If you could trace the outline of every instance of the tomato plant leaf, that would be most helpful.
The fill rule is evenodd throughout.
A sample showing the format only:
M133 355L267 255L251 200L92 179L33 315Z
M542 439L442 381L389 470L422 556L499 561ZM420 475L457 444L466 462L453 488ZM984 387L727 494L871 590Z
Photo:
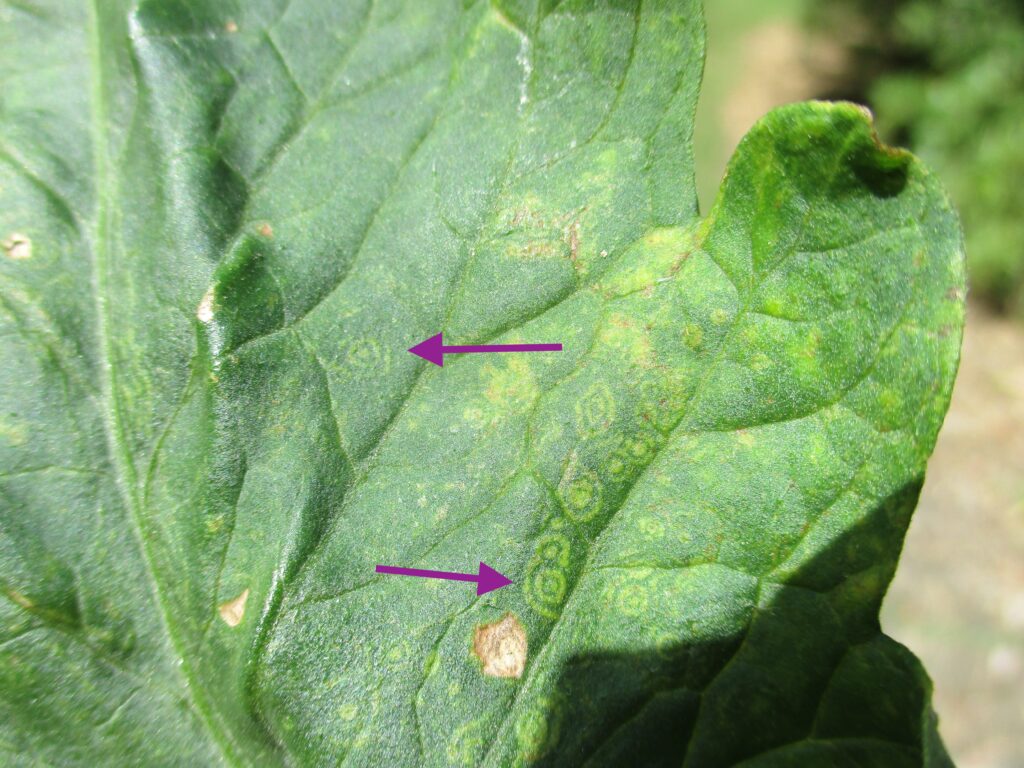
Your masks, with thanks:
M881 634L877 617L948 401L958 359L965 294L959 225L938 184L911 155L878 144L865 111L848 104L805 103L772 111L743 139L708 217L697 215L691 136L705 43L697 0L410 0L94 1L14 0L0 4L0 360L0 749L12 764L694 765L945 765L925 673L909 651ZM459 355L437 368L405 350L440 331L448 344L561 342L560 354ZM482 560L514 582L479 598L466 583L380 577L376 564L474 573Z

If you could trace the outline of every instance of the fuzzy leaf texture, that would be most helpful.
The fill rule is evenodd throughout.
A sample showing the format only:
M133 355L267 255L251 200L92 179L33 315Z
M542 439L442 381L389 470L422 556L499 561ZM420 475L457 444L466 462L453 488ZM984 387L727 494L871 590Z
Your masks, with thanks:
M697 0L408 0L2 0L0 23L0 746L5 765L419 765L948 766L930 706L930 682L913 655L880 632L877 617L951 392L965 311L960 227L936 180L909 154L878 145L866 114L852 105L806 103L773 111L741 142L710 215L697 215L691 139L705 37ZM455 356L439 369L405 351L438 331L452 344L563 342L563 353ZM474 572L482 560L515 582L479 598L469 584L378 576L375 564Z

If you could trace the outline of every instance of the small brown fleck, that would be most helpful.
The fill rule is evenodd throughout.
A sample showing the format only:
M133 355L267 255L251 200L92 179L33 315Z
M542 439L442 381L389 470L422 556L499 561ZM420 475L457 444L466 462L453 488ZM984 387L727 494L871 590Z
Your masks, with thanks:
M507 613L504 617L493 623L476 627L474 632L473 651L483 665L482 672L486 675L505 678L519 678L524 671L528 651L526 634L522 626L513 613Z
M264 222L259 227L257 231L262 237L269 238L273 238L274 234L272 226L268 223Z
M23 260L31 258L32 254L32 240L27 236L18 232L14 232L5 240L0 244L8 257L15 260Z
M579 229L578 222L573 221L568 230L568 239L570 251L570 259L575 266L579 257Z
M238 32L238 27L237 23L233 20L228 20L225 24L225 31L232 34Z
M247 588L235 598L220 605L218 609L221 618L228 626L233 627L237 626L242 620L244 616L245 606L250 590Z
M690 251L686 251L677 255L669 271L670 276L678 273L682 266L690 257L692 252Z

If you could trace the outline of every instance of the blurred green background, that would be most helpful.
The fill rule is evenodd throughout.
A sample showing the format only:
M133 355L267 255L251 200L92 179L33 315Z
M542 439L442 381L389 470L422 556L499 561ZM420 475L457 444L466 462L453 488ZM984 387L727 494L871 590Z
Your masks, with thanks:
M708 59L696 135L698 186L703 211L710 207L732 150L752 124L773 106L809 98L848 99L871 107L882 140L913 149L942 180L962 215L971 287L961 371L898 571L882 611L882 628L921 657L935 682L935 702L948 748L960 768L1024 768L1024 0L706 0Z
M852 56L848 75L834 83L831 96L867 99L876 107L880 133L898 143L911 145L940 174L959 207L965 227L973 289L978 297L1024 319L1024 139L1024 4L1018 0L829 0L816 5L812 18L815 27L844 43Z

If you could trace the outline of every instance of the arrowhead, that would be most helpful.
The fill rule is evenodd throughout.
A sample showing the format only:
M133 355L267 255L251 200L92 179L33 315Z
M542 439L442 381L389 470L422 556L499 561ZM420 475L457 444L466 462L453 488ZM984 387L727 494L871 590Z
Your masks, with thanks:
M408 349L409 352L438 366L443 366L443 345L442 334L439 333Z
M481 562L479 565L477 594L482 595L513 583L511 579L509 579L500 573Z

